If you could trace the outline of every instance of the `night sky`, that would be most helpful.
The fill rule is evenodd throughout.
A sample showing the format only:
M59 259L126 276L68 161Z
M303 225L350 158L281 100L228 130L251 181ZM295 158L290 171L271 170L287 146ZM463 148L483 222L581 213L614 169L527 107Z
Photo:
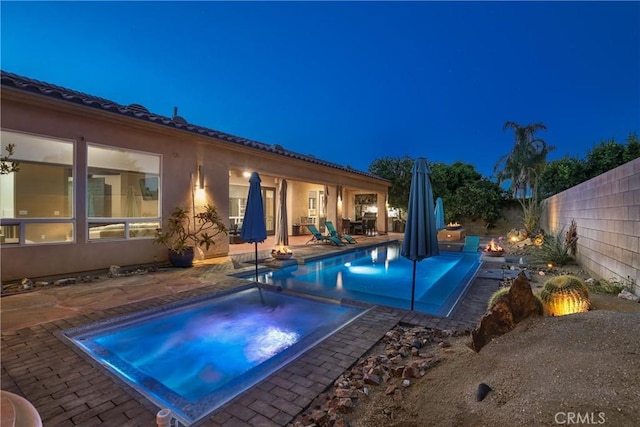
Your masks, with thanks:
M545 123L548 130L537 135L556 148L549 160L568 155L584 158L589 148L611 138L622 144L630 132L640 131L640 2L105 2L1 2L1 63L4 70L126 104L140 103L152 112L171 117L174 105L188 122L306 154L364 171L379 157L425 157L432 161L451 163L458 160L475 165L480 174L489 177L498 158L510 150L514 132L501 130L505 121Z

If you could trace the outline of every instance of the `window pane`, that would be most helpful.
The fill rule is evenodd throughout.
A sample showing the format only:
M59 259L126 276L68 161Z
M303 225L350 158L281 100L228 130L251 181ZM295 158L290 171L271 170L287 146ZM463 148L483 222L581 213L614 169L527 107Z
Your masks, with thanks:
M89 227L89 239L92 240L106 239L123 238L127 237L127 232L126 223L122 222L123 223L92 223ZM153 221L151 222L133 222L129 223L128 236L130 238L152 238L156 236L156 230L161 227L159 221Z
M73 143L35 136L5 131L1 131L3 154L8 144L14 144L14 154L11 159L19 163L19 171L4 175L0 175L0 216L4 218L73 218Z
M160 191L159 184L160 156L120 149L94 146L90 145L88 149L87 213L89 218L156 218L160 216Z
M93 240L98 239L102 239L125 238L125 223L109 223L107 224L90 224L89 229L89 239Z
M129 234L129 238L133 238L156 237L156 230L160 228L160 222L141 222L139 223L130 223Z
M0 226L0 244L18 244L20 235L20 225L16 224L11 224L9 225L4 225Z
M68 242L73 241L73 223L25 223L25 243L28 244L50 243L57 242Z

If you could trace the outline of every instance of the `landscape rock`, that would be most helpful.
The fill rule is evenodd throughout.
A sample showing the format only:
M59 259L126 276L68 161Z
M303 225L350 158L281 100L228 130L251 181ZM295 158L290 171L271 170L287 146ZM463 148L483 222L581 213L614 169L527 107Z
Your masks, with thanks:
M621 298L629 300L635 302L640 302L640 296L637 296L631 292L630 292L626 290L622 290L618 295L619 298Z
M512 330L520 321L531 316L538 316L542 315L541 306L536 300L531 289L530 284L525 275L521 272L514 281L508 293L501 297L483 316L480 321L478 326L471 332L471 340L469 347L477 352L494 338Z

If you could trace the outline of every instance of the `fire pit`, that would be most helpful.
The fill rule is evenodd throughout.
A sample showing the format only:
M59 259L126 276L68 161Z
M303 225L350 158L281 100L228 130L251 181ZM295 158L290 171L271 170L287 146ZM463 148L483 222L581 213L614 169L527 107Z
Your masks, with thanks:
M500 245L496 244L494 239L492 239L488 245L483 249L483 253L487 256L494 257L499 257L503 255L504 254L504 250Z
M446 225L446 230L453 231L453 230L457 230L461 228L461 224L460 224L457 222L453 223L451 222Z
M285 260L289 259L293 256L293 252L289 249L283 246L278 247L280 248L274 249L271 252L272 257L277 260Z

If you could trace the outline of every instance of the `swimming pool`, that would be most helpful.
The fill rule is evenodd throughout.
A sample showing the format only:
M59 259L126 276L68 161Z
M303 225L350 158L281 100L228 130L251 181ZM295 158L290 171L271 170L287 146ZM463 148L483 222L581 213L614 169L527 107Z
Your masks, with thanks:
M286 290L340 300L348 299L405 309L410 309L413 262L400 255L401 244L397 241L388 244L356 251L264 273L259 277L259 281L281 287ZM415 311L446 317L450 314L480 265L480 254L474 253L440 251L440 255L418 262L416 270Z
M183 424L188 425L202 418L243 391L249 388L362 314L364 309L333 304L252 287L221 296L208 296L172 304L65 331L64 335L91 357L161 408L169 408Z

